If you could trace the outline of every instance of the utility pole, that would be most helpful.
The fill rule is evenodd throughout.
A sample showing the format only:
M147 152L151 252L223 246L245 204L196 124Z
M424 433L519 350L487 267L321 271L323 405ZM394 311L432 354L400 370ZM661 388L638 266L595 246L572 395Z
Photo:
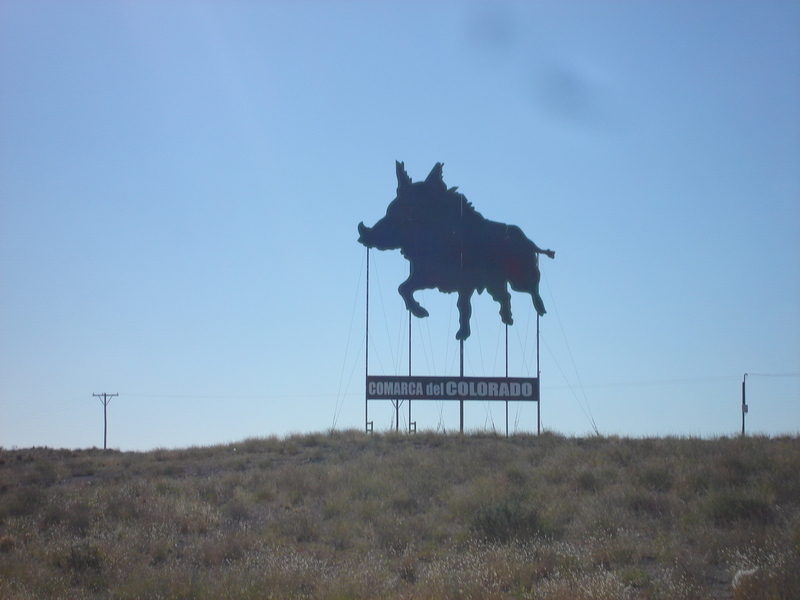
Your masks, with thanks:
M746 372L743 377L742 386L742 404L741 408L742 412L742 436L746 435L745 434L745 418L748 411L748 406L746 403L746 380L748 375Z
M107 407L112 397L119 396L118 392L114 394L100 393L102 394L93 394L94 397L100 398L104 408L104 444L103 449L106 450L107 448Z

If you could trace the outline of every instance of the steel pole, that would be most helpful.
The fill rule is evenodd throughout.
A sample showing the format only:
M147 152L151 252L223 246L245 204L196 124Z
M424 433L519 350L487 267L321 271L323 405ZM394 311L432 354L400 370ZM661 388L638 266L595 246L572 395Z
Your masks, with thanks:
M540 354L539 349L540 327L540 323L539 321L540 317L537 312L536 325L536 353L537 375L537 385L538 389L537 400L537 435L541 435L541 412L540 408L541 404L541 395L540 372Z
M508 364L509 360L508 345L508 323L505 326L505 377L508 378ZM509 404L507 399L505 402L505 417L506 433L506 437L509 437Z
M408 339L408 374L410 378L412 374L412 314L410 309L408 315L409 319L408 324L409 328ZM411 433L412 407L411 397L409 395L408 402L408 425L409 433Z
M365 431L369 433L368 401L368 397L366 387L366 379L369 375L369 290L370 258L370 251L367 247L366 266L366 305L365 344Z
M464 342L463 338L460 342L460 377L463 378L464 376ZM463 397L459 399L460 407L460 433L464 434L464 401Z

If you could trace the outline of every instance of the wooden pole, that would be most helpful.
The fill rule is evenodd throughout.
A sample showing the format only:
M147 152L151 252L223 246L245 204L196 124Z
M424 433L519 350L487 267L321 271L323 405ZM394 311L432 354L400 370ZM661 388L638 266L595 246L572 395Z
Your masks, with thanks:
M745 373L743 378L742 387L742 431L741 433L743 437L745 434L745 418L748 411L748 407L746 403L746 383L747 373Z
M118 393L112 394L103 393L101 394L93 394L94 398L95 397L101 398L101 402L104 408L104 442L103 449L106 450L107 448L107 407L111 400L111 398L119 395Z

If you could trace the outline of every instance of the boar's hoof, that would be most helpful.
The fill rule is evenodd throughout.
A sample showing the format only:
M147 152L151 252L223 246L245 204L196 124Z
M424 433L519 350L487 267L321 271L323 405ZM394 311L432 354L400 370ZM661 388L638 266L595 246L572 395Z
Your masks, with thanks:
M425 308L418 304L415 306L410 306L409 309L413 315L419 318L429 317L429 312Z

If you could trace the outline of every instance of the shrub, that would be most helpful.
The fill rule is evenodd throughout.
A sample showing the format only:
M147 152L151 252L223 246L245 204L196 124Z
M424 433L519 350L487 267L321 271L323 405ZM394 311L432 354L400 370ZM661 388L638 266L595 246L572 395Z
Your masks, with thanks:
M738 492L729 491L715 494L709 498L706 509L708 514L716 525L729 526L741 521L745 521L760 525L765 525L772 521L773 512L769 502L762 498Z
M107 587L102 573L103 559L102 553L98 546L87 541L79 543L74 543L66 550L56 555L53 559L54 566L66 574L74 585L82 585L95 593Z
M650 586L651 578L649 572L637 567L627 567L621 571L620 576L621 580L627 585L636 588L647 588Z
M592 471L584 470L579 473L576 477L576 483L579 490L591 492L596 492L599 488L599 482L597 477Z
M5 494L0 505L0 520L5 516L16 517L28 516L37 513L40 508L44 503L46 495L41 488L28 485L23 486L12 490Z
M651 492L642 492L638 490L629 491L624 500L625 506L634 514L641 517L647 517L659 519L670 518L672 509L669 497L665 495Z
M235 524L240 524L249 521L252 517L251 509L243 499L238 497L234 497L225 504L222 508L223 515L231 522Z
M63 524L70 533L81 537L86 535L91 528L93 516L90 505L83 501L80 501L72 503L66 504L62 502L51 503L45 519L50 518L54 524Z
M662 493L667 492L671 489L673 476L666 467L648 467L639 473L637 478L639 483L644 487L649 490Z
M520 500L504 499L496 503L483 507L476 512L471 524L471 528L480 538L490 542L505 543L535 539L546 534L546 529L538 512L535 508L523 505Z

